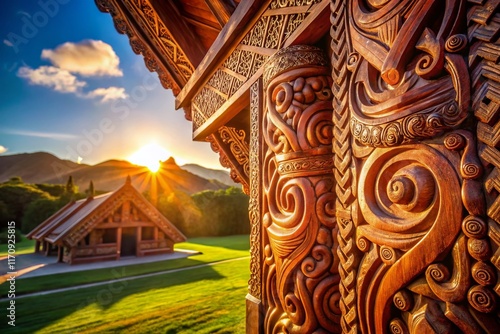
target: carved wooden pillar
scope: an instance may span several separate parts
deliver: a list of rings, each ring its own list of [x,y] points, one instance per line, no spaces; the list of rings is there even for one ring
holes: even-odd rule
[[[250,92],[250,130],[249,163],[250,174],[249,181],[249,210],[250,232],[250,251],[251,257],[250,268],[251,274],[249,282],[249,290],[246,299],[246,332],[254,334],[263,333],[263,326],[262,293],[263,288],[262,281],[262,263],[263,259],[262,252],[262,228],[261,224],[262,216],[262,199],[263,195],[262,176],[262,168],[263,154],[266,149],[265,143],[262,134],[262,119],[264,112],[264,93],[262,80],[260,77],[252,86]]]
[[[334,207],[335,202],[332,151],[332,99],[330,71],[327,60],[320,49],[308,46],[293,46],[281,50],[270,59],[264,74],[264,86],[266,94],[266,111],[263,121],[263,134],[268,148],[262,165],[263,191],[262,223],[263,227],[263,305],[265,312],[264,327],[266,333],[308,333],[317,332],[340,333],[340,311],[338,307],[339,294],[338,287],[339,282],[336,237],[337,232]]]
[[[335,169],[337,202],[336,211],[339,228],[340,285],[343,333],[492,333],[499,329],[498,298],[498,256],[493,256],[492,240],[498,240],[498,223],[488,219],[482,178],[484,167],[477,153],[477,139],[471,103],[471,78],[468,66],[467,1],[399,0],[374,1],[370,0],[331,0],[332,46]],[[489,20],[486,5],[482,12],[469,11],[469,19],[478,15],[484,20]]]

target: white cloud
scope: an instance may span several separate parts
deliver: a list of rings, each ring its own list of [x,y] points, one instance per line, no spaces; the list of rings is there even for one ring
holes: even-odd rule
[[[48,138],[58,140],[65,140],[78,138],[78,136],[71,134],[60,133],[48,132],[41,132],[25,130],[5,130],[1,132],[3,132],[8,134],[24,136],[43,138]]]
[[[77,77],[65,70],[51,66],[42,66],[36,69],[25,66],[23,66],[18,69],[17,75],[28,80],[30,84],[36,85],[40,85],[52,88],[57,91],[65,93],[77,93],[80,89],[86,85],[86,83],[77,79]]]
[[[99,88],[92,91],[87,94],[86,97],[91,98],[101,98],[101,102],[105,102],[118,99],[124,99],[128,97],[128,96],[125,92],[125,88],[110,86],[112,87],[104,88]]]
[[[67,42],[58,46],[55,50],[44,49],[41,55],[42,59],[47,59],[55,66],[73,73],[77,73],[86,76],[122,76],[123,74],[119,66],[119,58],[110,45],[102,41],[92,40],[85,40],[78,43]]]
[[[2,154],[8,151],[8,148],[4,147],[5,146],[0,145],[0,154]]]
[[[10,40],[4,39],[3,42],[6,46],[13,47],[14,45]]]

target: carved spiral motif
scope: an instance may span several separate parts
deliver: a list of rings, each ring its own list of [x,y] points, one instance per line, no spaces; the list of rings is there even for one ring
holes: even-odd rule
[[[488,228],[486,224],[483,219],[477,216],[469,215],[463,220],[462,225],[462,230],[467,237],[471,238],[480,239],[486,236],[487,232],[488,232]]]
[[[400,318],[396,318],[392,320],[391,321],[389,325],[390,332],[393,334],[409,334],[408,328],[407,327],[403,320],[399,319]]]
[[[483,313],[489,313],[495,310],[497,305],[495,296],[489,289],[478,285],[471,288],[468,293],[467,297],[470,304],[472,306],[477,310]]]
[[[380,256],[383,262],[387,264],[393,264],[397,259],[397,255],[394,249],[390,247],[385,246],[381,246],[380,249]]]
[[[434,225],[439,206],[449,194],[439,190],[456,187],[459,192],[459,185],[456,179],[456,173],[451,165],[442,163],[445,159],[439,159],[440,153],[432,151],[429,146],[418,145],[404,147],[380,149],[367,160],[360,175],[360,179],[364,180],[358,191],[360,208],[367,225],[361,226],[360,233],[357,240],[358,249],[366,251],[362,237],[374,243],[387,246],[396,250],[407,250],[414,246],[430,227]],[[394,237],[396,234],[409,236],[405,238]],[[453,199],[459,201],[458,197]]]
[[[474,163],[467,163],[461,166],[463,174],[464,174],[464,178],[475,178],[479,177],[482,171],[481,167],[478,165]]]
[[[340,296],[339,287],[339,280],[338,276],[330,276],[319,283],[314,292],[313,306],[319,322],[321,326],[330,332],[336,333],[340,333],[340,325],[339,327],[341,311],[339,307]]]
[[[430,172],[421,166],[415,165],[410,165],[397,170],[389,180],[386,187],[386,194],[387,198],[390,202],[386,204],[390,206],[391,202],[400,206],[404,211],[413,212],[421,212],[428,208],[433,198],[435,187],[435,183]],[[382,195],[380,194],[381,201],[384,202]]]
[[[445,48],[447,52],[453,53],[457,53],[463,50],[464,50],[467,45],[467,38],[465,35],[461,34],[455,34],[457,35],[453,35],[448,38],[445,44]]]
[[[434,281],[439,282],[444,282],[449,280],[450,278],[450,273],[447,267],[442,264],[438,263],[439,264],[433,264],[428,267],[426,271],[426,276],[432,278]]]
[[[294,324],[303,324],[306,317],[306,313],[301,301],[296,295],[292,293],[288,293],[285,297],[285,310],[290,318]]]
[[[382,134],[382,141],[385,146],[395,146],[401,144],[403,140],[402,132],[401,131],[401,127],[399,123],[392,123],[383,129]]]
[[[367,252],[369,250],[371,243],[367,238],[363,237],[359,237],[358,239],[357,237],[356,243],[359,250],[363,252]]]
[[[332,95],[329,80],[326,76],[305,77],[299,77],[292,81],[279,83],[274,88],[270,87],[271,92],[266,127],[270,148],[276,153],[285,153],[301,151],[321,146],[331,146],[333,123],[331,119],[331,99]],[[305,134],[299,137],[297,133]]]
[[[327,246],[321,245],[317,245],[313,247],[311,252],[311,256],[304,259],[301,267],[302,271],[306,277],[313,278],[317,278],[323,275],[328,271],[331,266],[333,260],[333,256],[331,250]]]
[[[360,57],[358,53],[354,52],[350,54],[349,55],[347,61],[347,68],[351,71],[356,67],[359,61]]]
[[[423,76],[424,76],[430,72],[430,70],[434,68],[435,64],[435,59],[431,56],[427,54],[426,54],[422,56],[421,56],[417,63],[415,67],[415,71],[418,75]]]
[[[336,228],[336,220],[335,216],[336,216],[335,204],[336,197],[333,192],[333,185],[331,185],[326,189],[328,189],[325,193],[319,196],[317,204],[317,208],[316,212],[320,222],[327,227],[332,228]],[[322,183],[327,183],[326,181]],[[318,189],[318,185],[316,188]]]
[[[410,293],[406,290],[400,290],[394,295],[393,300],[394,305],[399,309],[403,311],[408,311],[413,307],[414,303],[412,294]]]
[[[488,241],[484,239],[470,239],[468,242],[468,250],[470,255],[477,260],[482,261],[488,260],[491,255],[491,249]]]
[[[387,190],[388,197],[393,203],[400,204],[405,204],[405,205],[410,203],[414,197],[415,193],[415,186],[413,182],[408,178],[404,176],[399,176],[394,178],[388,183]]]
[[[485,286],[495,285],[497,277],[496,273],[496,270],[491,267],[492,266],[485,262],[477,262],[472,268],[472,275],[474,280],[479,284]]]
[[[447,135],[444,141],[444,144],[447,149],[455,151],[464,148],[466,144],[466,141],[464,137],[459,134],[455,133],[454,133]]]

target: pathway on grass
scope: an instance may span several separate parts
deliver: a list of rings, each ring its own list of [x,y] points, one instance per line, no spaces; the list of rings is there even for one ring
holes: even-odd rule
[[[111,283],[119,282],[138,279],[183,271],[197,269],[204,267],[217,265],[219,264],[242,260],[250,258],[250,256],[246,256],[237,258],[219,261],[203,264],[193,266],[174,269],[151,273],[114,279],[106,281],[85,284],[69,287],[50,290],[42,291],[21,295],[15,297],[16,300],[23,298],[46,295],[56,293],[69,291],[104,285]],[[0,302],[9,301],[9,298],[1,298]]]

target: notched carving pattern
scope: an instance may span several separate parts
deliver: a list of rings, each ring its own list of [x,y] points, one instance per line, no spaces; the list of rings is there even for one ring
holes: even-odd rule
[[[240,44],[216,71],[209,81],[213,90],[203,89],[193,99],[196,112],[202,112],[204,117],[195,117],[194,127],[195,131],[204,123],[203,119],[207,119],[211,116],[257,72],[268,58],[270,53],[278,50],[286,40],[300,25],[310,12],[313,5],[320,2],[320,0],[310,0],[306,1],[272,1],[267,10],[244,37]],[[272,11],[287,8],[283,14],[276,14]],[[220,96],[220,98],[214,97],[214,93]]]

